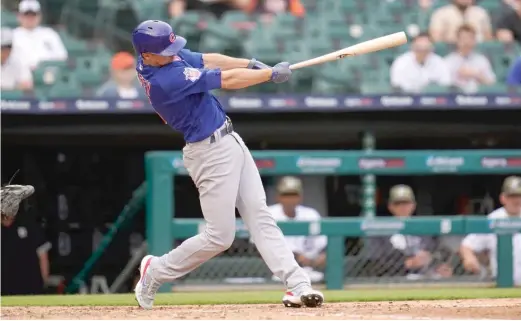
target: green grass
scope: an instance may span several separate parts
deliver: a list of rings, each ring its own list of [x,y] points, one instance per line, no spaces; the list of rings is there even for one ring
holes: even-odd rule
[[[325,291],[326,302],[373,301],[431,300],[444,299],[500,298],[521,298],[521,290],[513,288],[506,289],[492,288],[437,288],[433,289],[353,289],[338,291]],[[155,305],[182,305],[191,304],[195,305],[214,304],[240,304],[279,303],[283,295],[282,291],[235,291],[233,292],[187,292],[158,294],[155,301]],[[2,306],[122,306],[135,305],[133,294],[115,294],[101,295],[60,295],[38,296],[13,296],[2,297]]]

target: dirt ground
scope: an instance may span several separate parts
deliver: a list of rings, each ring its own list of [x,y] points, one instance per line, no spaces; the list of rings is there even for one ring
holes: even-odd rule
[[[322,307],[313,309],[309,308],[290,309],[277,304],[263,305],[216,305],[194,306],[158,306],[149,311],[134,307],[1,307],[1,319],[171,319],[261,319],[265,320],[290,319],[362,319],[366,320],[383,319],[469,319],[473,318],[486,319],[521,319],[521,299],[477,299],[473,300],[406,301],[394,302],[344,303],[326,303]]]

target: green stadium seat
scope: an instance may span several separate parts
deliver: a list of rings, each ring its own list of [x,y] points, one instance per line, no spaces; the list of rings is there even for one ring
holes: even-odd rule
[[[38,66],[33,73],[33,80],[35,87],[43,87],[50,86],[57,82],[62,75],[67,72],[67,62],[63,61],[42,61]]]
[[[2,90],[0,95],[2,100],[10,100],[19,99],[23,97],[24,96],[24,92],[20,90]]]
[[[449,93],[453,91],[452,88],[446,86],[442,86],[435,84],[431,84],[427,86],[422,90],[422,93],[429,94],[444,94]]]
[[[104,79],[106,74],[108,70],[103,68],[103,66],[98,58],[99,57],[81,57],[76,60],[76,67],[73,71],[73,76],[81,85],[91,87],[100,85]]]
[[[246,56],[250,57],[254,57],[259,60],[269,65],[273,65],[281,61],[282,52],[278,49],[277,45],[273,42],[266,42],[258,41],[255,39],[250,39],[245,47],[247,48],[246,52]]]
[[[393,90],[389,83],[379,82],[363,82],[361,86],[361,93],[364,94],[386,94],[391,93],[394,91]]]
[[[380,67],[372,68],[367,70],[362,74],[362,78],[364,82],[372,83],[389,82],[390,80],[390,73],[389,68],[388,68],[381,66]]]
[[[503,4],[502,1],[492,0],[493,1],[483,0],[479,2],[479,6],[483,8],[492,15],[496,15],[500,13],[501,12],[503,8]]]
[[[505,47],[503,43],[495,41],[489,41],[485,42],[479,43],[477,47],[479,51],[488,56],[495,55],[496,55],[503,52],[504,48]]]
[[[226,11],[221,18],[221,22],[225,25],[234,30],[237,30],[241,36],[247,36],[251,30],[255,27],[256,23],[254,17],[243,12],[238,10],[233,10],[231,11]]]
[[[434,44],[434,53],[443,57],[444,57],[450,53],[453,49],[451,45],[447,43],[439,42]]]
[[[180,17],[170,20],[170,23],[176,32],[183,35],[187,39],[189,44],[192,43],[198,43],[201,38],[202,34],[208,27],[210,25],[214,24],[216,19],[214,15],[208,12],[198,11],[188,11]]]
[[[299,25],[301,19],[294,16],[290,14],[280,14],[276,16],[269,29],[271,30],[274,37],[278,40],[289,40],[294,39],[297,37]]]
[[[317,9],[319,0],[302,0],[300,1],[306,10],[307,12],[307,14],[313,14]]]
[[[317,70],[313,79],[313,91],[316,92],[331,94],[338,94],[354,92],[358,92],[358,87],[352,84],[356,83],[353,81],[352,74],[341,69],[341,65],[338,63],[330,63],[325,65],[321,68]]]
[[[82,96],[82,88],[79,82],[74,78],[69,75],[61,78],[60,80],[50,87],[47,93],[47,97],[52,99],[59,98],[76,98]]]
[[[1,10],[1,26],[6,27],[14,28],[18,26],[18,21],[16,16],[17,15],[13,13],[6,10]]]
[[[208,49],[221,49],[219,52],[231,55],[241,55],[243,46],[242,41],[247,38],[251,30],[255,23],[250,16],[240,11],[228,11],[223,16],[220,21],[214,21],[209,24],[201,38],[200,43],[201,51],[205,51],[208,52]]]
[[[242,44],[239,39],[240,38],[238,32],[230,27],[221,23],[216,22],[212,22],[206,31],[202,35],[199,43],[199,47],[200,51],[205,52],[217,52],[226,54],[231,55],[240,55],[242,51]]]
[[[502,83],[495,83],[497,84],[487,85],[483,85],[479,87],[479,91],[480,93],[493,94],[503,94],[508,93],[509,89],[507,85]]]
[[[91,52],[91,51],[88,46],[87,42],[84,41],[76,38],[72,36],[65,32],[59,32],[62,41],[68,52],[69,57],[71,57],[88,56]]]
[[[345,84],[332,81],[326,79],[318,78],[314,78],[312,85],[312,92],[316,93],[325,94],[343,94],[352,93],[354,89]]]
[[[161,20],[166,20],[168,15],[167,12],[167,2],[163,0],[132,0],[131,5],[137,16],[139,21],[154,19]],[[88,0],[84,2],[89,2]]]

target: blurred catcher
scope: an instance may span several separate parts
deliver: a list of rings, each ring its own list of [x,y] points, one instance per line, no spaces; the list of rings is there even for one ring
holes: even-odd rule
[[[1,201],[1,220],[3,224],[8,222],[12,222],[16,216],[18,212],[19,206],[22,201],[31,196],[34,192],[34,187],[30,185],[11,185],[14,175],[6,186],[1,187],[0,197]]]

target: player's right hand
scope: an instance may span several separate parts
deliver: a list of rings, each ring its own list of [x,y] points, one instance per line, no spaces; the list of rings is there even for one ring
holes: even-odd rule
[[[292,73],[289,62],[282,62],[275,65],[272,69],[272,73],[271,80],[275,83],[282,83],[288,81],[290,78]]]

